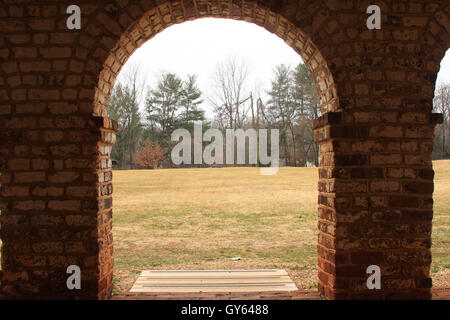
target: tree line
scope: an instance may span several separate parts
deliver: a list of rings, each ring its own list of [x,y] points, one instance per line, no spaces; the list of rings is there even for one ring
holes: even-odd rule
[[[116,168],[123,169],[173,167],[170,159],[171,151],[176,142],[171,141],[171,134],[177,129],[184,128],[193,134],[194,122],[202,122],[204,130],[215,128],[225,131],[227,129],[278,129],[280,133],[280,164],[288,166],[298,166],[317,165],[318,147],[314,142],[311,127],[311,121],[320,115],[320,103],[312,76],[303,63],[294,68],[281,64],[274,69],[270,90],[264,92],[260,87],[251,89],[249,83],[250,68],[248,64],[236,58],[229,58],[217,67],[212,85],[213,92],[207,96],[199,89],[196,74],[183,79],[174,73],[162,73],[154,86],[149,86],[139,81],[139,68],[132,68],[125,78],[117,83],[110,98],[108,110],[109,117],[119,123],[120,129],[117,135],[117,142],[112,151],[112,158]],[[214,115],[213,119],[207,120],[201,104],[210,105]]]
[[[205,121],[204,111],[199,108],[202,94],[198,88],[196,81],[196,76],[189,76],[187,80],[183,80],[174,73],[166,73],[161,76],[154,88],[150,88],[139,82],[140,75],[138,68],[133,68],[126,77],[124,81],[116,84],[108,104],[108,116],[119,123],[120,128],[117,134],[117,141],[112,151],[111,157],[115,166],[119,169],[152,168],[161,165],[170,167],[169,157],[172,145],[170,138],[173,131],[180,128],[192,129],[194,121]],[[144,112],[140,111],[140,104],[144,104]],[[140,83],[140,87],[136,84]]]
[[[212,93],[205,95],[199,88],[196,75],[191,75],[184,79],[173,73],[162,73],[154,86],[147,86],[145,82],[139,81],[139,69],[134,67],[124,80],[117,83],[110,98],[108,112],[111,119],[118,121],[120,129],[117,135],[117,142],[112,151],[112,159],[117,169],[153,168],[160,167],[170,168],[174,166],[170,160],[171,151],[177,142],[171,141],[171,134],[177,129],[187,129],[193,136],[194,122],[202,122],[204,132],[210,128],[217,128],[224,132],[228,129],[278,129],[280,138],[280,165],[285,166],[317,166],[319,149],[315,142],[311,124],[312,120],[321,116],[320,100],[312,76],[304,64],[300,64],[294,68],[281,64],[274,68],[269,90],[264,91],[260,87],[251,88],[249,84],[250,67],[245,62],[236,58],[230,58],[217,67],[212,85]],[[437,88],[433,111],[444,114],[444,124],[437,126],[433,159],[450,159],[450,84],[442,84]],[[214,119],[208,120],[201,105],[209,105],[213,111]]]

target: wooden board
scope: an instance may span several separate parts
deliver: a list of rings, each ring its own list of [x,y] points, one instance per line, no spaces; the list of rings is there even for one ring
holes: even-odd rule
[[[143,271],[130,291],[136,293],[166,293],[170,292],[179,293],[224,292],[277,292],[294,291],[298,290],[295,284],[291,279],[285,270],[204,270],[198,271],[192,270],[180,271],[182,270],[166,271],[161,271]]]
[[[236,276],[288,276],[288,273],[284,270],[202,270],[198,271],[192,270],[186,270],[162,271],[156,270],[154,271],[142,271],[141,276],[148,277],[171,277],[200,276],[204,277],[221,276],[227,276],[231,275]]]

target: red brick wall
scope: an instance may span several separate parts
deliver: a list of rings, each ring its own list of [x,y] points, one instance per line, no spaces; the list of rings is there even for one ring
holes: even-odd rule
[[[4,296],[15,298],[109,298],[112,290],[113,249],[112,244],[112,176],[109,155],[114,139],[115,124],[106,119],[106,103],[121,67],[139,46],[169,25],[202,17],[225,17],[256,23],[282,38],[300,54],[315,77],[325,115],[314,123],[320,148],[319,217],[319,290],[329,298],[430,298],[430,276],[433,175],[431,157],[434,125],[441,119],[431,113],[435,81],[440,62],[450,42],[449,1],[379,1],[382,12],[382,30],[368,30],[366,25],[368,1],[335,0],[319,1],[205,1],[155,1],[143,0],[107,1],[67,1],[49,2],[20,0],[0,3],[0,112],[1,224],[3,278],[0,289]],[[72,263],[82,268],[82,291],[68,291],[65,284],[67,277],[65,270]],[[82,30],[66,30],[66,8],[72,4],[80,4],[82,15]],[[382,290],[368,290],[365,284],[367,267],[373,263],[382,268]]]

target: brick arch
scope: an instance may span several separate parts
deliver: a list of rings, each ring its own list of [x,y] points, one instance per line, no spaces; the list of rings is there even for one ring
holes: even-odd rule
[[[314,77],[324,113],[339,110],[338,96],[333,76],[328,67],[328,63],[310,37],[297,26],[269,7],[255,1],[223,1],[221,7],[212,1],[173,1],[164,3],[154,8],[144,11],[142,15],[138,15],[138,9],[134,14],[134,18],[130,19],[129,13],[116,14],[119,6],[115,5],[107,6],[102,10],[96,12],[96,25],[90,28],[100,28],[99,24],[103,24],[109,30],[113,30],[116,41],[108,41],[108,46],[101,42],[95,42],[99,45],[90,51],[90,56],[87,65],[91,65],[93,71],[98,72],[98,84],[95,88],[94,102],[92,106],[94,115],[105,118],[101,129],[103,138],[100,142],[101,149],[98,162],[108,163],[115,129],[114,124],[107,119],[107,101],[113,89],[115,80],[124,64],[139,47],[158,33],[175,24],[202,18],[224,18],[253,23],[276,35],[282,39],[299,54]],[[312,24],[309,14],[317,11],[323,18],[322,22],[329,18],[329,14],[323,6],[310,6],[309,13],[303,12],[300,20],[309,32],[321,28],[320,24]],[[102,195],[107,199],[111,198],[110,182],[108,178],[100,187],[106,192]],[[101,171],[96,171],[100,178],[111,173],[108,165]],[[122,32],[119,22],[114,21],[126,21],[130,23],[128,27],[124,27]],[[305,1],[304,8],[309,7]],[[302,8],[302,3],[296,5]]]
[[[426,44],[430,46],[433,50],[430,50],[429,58],[429,66],[426,67],[429,74],[428,78],[435,86],[436,84],[437,75],[440,69],[440,64],[448,50],[450,49],[450,27],[448,21],[450,19],[448,15],[450,11],[450,4],[445,4],[437,5],[436,4],[433,18],[429,20],[427,27],[427,33],[425,38]]]
[[[117,42],[111,41],[106,48],[100,43],[91,53],[100,52],[98,66],[103,65],[99,75],[99,81],[95,91],[93,110],[94,114],[106,116],[106,102],[112,91],[116,77],[127,60],[140,46],[160,32],[173,25],[201,18],[226,18],[253,23],[280,37],[300,55],[315,79],[321,100],[322,107],[324,112],[338,109],[337,93],[333,78],[326,61],[309,35],[304,32],[290,21],[290,17],[286,17],[270,9],[275,5],[267,6],[255,1],[221,1],[216,2],[197,0],[193,1],[168,1],[145,12],[141,15],[137,8],[133,15],[139,17],[130,19],[127,13],[118,13],[118,5],[105,6],[104,10],[98,13],[95,20],[107,26],[109,30],[113,30]],[[120,23],[113,20],[122,21],[127,21],[130,25],[122,32]],[[120,38],[116,36],[120,33]]]
[[[430,299],[432,285],[430,274],[434,176],[431,160],[434,127],[443,117],[431,113],[435,82],[441,60],[450,43],[450,4],[445,0],[381,1],[383,30],[367,30],[365,23],[368,1],[246,0],[197,0],[171,1],[121,0],[113,1],[63,0],[46,4],[29,0],[19,2],[0,5],[0,184],[2,259],[1,295],[14,298],[81,298],[106,299],[111,297],[113,276],[112,215],[112,176],[109,156],[115,137],[116,124],[106,118],[105,104],[119,69],[136,48],[156,33],[173,24],[202,17],[224,17],[255,23],[278,35],[303,56],[319,87],[324,115],[314,122],[315,137],[320,146],[318,214],[318,238],[319,292],[329,299],[384,298]],[[82,30],[68,31],[65,26],[66,8],[75,2],[82,6]],[[82,291],[68,291],[65,284],[67,266],[73,264],[82,267]],[[374,264],[380,266],[382,273],[382,290],[368,290],[365,285],[367,267]]]

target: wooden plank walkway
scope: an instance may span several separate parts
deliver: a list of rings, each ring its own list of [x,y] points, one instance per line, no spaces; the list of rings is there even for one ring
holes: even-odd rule
[[[295,284],[285,270],[235,270],[181,271],[178,270],[174,271],[143,271],[130,291],[132,293],[213,293],[222,292],[226,293],[239,292],[289,292],[298,290]]]

